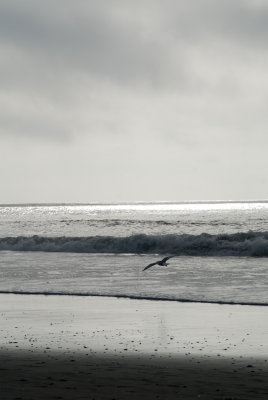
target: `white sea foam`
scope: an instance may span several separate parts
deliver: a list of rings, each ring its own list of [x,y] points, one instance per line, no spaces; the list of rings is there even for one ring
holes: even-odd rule
[[[268,232],[257,232],[249,231],[246,233],[242,232],[233,234],[223,234],[213,235],[205,233],[198,235],[183,234],[179,235],[172,234],[168,235],[150,235],[142,234],[125,237],[103,236],[75,237],[47,237],[37,236],[23,237],[25,236],[0,238],[0,250],[19,251],[67,252],[74,253],[108,253],[119,254],[123,253],[132,254],[169,254],[199,256],[238,256],[261,257],[268,257]]]

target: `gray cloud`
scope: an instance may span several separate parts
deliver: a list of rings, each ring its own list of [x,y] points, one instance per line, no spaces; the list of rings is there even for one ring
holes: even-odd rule
[[[219,47],[222,42],[229,43],[233,46],[246,47],[246,51],[253,50],[253,46],[262,46],[266,48],[268,29],[268,9],[267,5],[256,7],[253,2],[240,0],[223,2],[210,0],[181,2],[170,0],[164,3],[159,1],[138,1],[133,5],[132,1],[114,1],[86,2],[76,1],[55,2],[25,1],[0,2],[0,42],[4,48],[20,52],[22,65],[26,63],[33,73],[32,78],[41,79],[43,74],[53,80],[53,70],[58,80],[58,69],[63,74],[82,73],[96,78],[112,80],[121,85],[141,83],[153,87],[165,87],[190,85],[196,71],[191,62],[191,55],[189,51],[195,48],[205,48],[216,41]],[[16,65],[18,74],[20,67]],[[191,67],[188,72],[189,63]],[[39,74],[35,70],[39,69]]]
[[[267,47],[268,26],[268,5],[264,2],[241,0],[234,1],[230,0],[224,1],[203,0],[198,2],[189,0],[188,2],[179,2],[173,1],[172,13],[163,13],[163,18],[166,19],[166,27],[171,34],[175,34],[178,39],[193,41],[197,41],[197,44],[204,41],[212,42],[216,40],[231,42],[240,46],[242,45],[247,46],[254,44],[258,46]]]
[[[16,7],[0,5],[0,34],[2,43],[10,46],[19,48],[25,58],[44,63],[44,67],[53,68],[64,67],[67,71],[76,70],[110,79],[114,79],[122,84],[126,81],[134,81],[156,82],[164,80],[167,74],[172,57],[171,51],[160,38],[147,38],[140,32],[134,18],[128,25],[115,18],[109,17],[109,9],[112,5],[108,6],[106,12],[100,14],[98,8],[89,7],[89,11],[81,9],[81,13],[72,19],[72,14],[74,2],[71,2],[71,8],[65,3],[58,2],[56,6],[62,10],[62,14],[55,7],[55,2],[50,9],[47,4],[39,3],[40,7],[34,15],[31,7],[34,5],[30,2],[27,8],[27,2],[22,5],[17,3]],[[79,4],[75,3],[79,10]]]
[[[41,138],[43,140],[57,141],[64,142],[71,140],[71,134],[65,125],[54,119],[50,118],[46,118],[34,115],[29,116],[17,115],[15,113],[11,114],[4,114],[0,112],[1,127],[0,128],[0,135],[4,137],[17,136],[19,135],[21,139],[26,138],[31,138],[33,139],[37,137]]]
[[[20,171],[29,177],[29,189],[35,185],[50,196],[48,179],[46,190],[42,189],[45,176],[53,176],[55,184],[53,188],[61,196],[67,193],[72,183],[82,199],[87,190],[83,184],[90,177],[96,191],[95,200],[100,195],[104,200],[106,184],[115,191],[113,199],[123,190],[122,199],[135,192],[138,184],[146,191],[148,200],[153,192],[159,199],[162,185],[171,184],[173,200],[184,187],[184,199],[207,197],[214,179],[210,169],[218,173],[218,193],[230,193],[237,184],[232,171],[240,169],[245,184],[247,176],[255,176],[249,165],[250,156],[265,171],[266,159],[259,160],[258,153],[263,154],[268,140],[266,130],[268,119],[265,106],[268,96],[267,62],[268,6],[265,0],[166,0],[100,0],[96,1],[68,0],[48,1],[34,0],[1,0],[0,6],[0,135],[3,169],[8,164],[9,175],[5,182],[7,194],[12,176],[14,182]],[[58,181],[65,182],[63,190],[58,189]],[[201,194],[195,197],[194,187],[198,187]],[[155,182],[154,192],[148,182]],[[42,183],[37,182],[41,173],[43,177]],[[228,180],[233,183],[231,188],[227,188]],[[168,158],[162,163],[163,153]],[[187,190],[191,181],[192,192]],[[178,189],[173,180],[180,183]],[[222,187],[221,180],[227,181]],[[13,145],[19,143],[20,149]]]
[[[148,1],[138,3],[136,7],[130,6],[125,18],[119,18],[121,1],[100,2],[101,6],[96,2],[91,2],[87,8],[80,2],[31,2],[1,2],[0,7],[0,37],[3,45],[19,48],[25,58],[43,63],[45,69],[64,67],[67,71],[76,70],[114,80],[119,83],[140,81],[151,84],[166,83],[187,80],[185,63],[189,62],[184,51],[188,41],[193,46],[205,46],[207,41],[214,42],[216,37],[222,41],[229,41],[234,44],[244,42],[245,46],[253,43],[259,46],[261,43],[266,46],[268,30],[268,8],[254,9],[248,2],[239,0],[235,2],[227,1],[175,2],[171,0],[164,3]],[[151,14],[154,19],[154,24],[150,20]],[[146,13],[146,19],[141,13]]]

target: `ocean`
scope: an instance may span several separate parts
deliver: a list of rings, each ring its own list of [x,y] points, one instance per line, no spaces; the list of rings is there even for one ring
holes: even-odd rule
[[[59,294],[81,296],[108,296],[175,301],[201,302],[231,304],[268,305],[268,202],[218,202],[188,203],[179,203],[87,204],[46,204],[0,205],[0,293],[24,293]],[[168,262],[168,267],[155,265],[143,272],[145,266],[170,255],[175,255]]]

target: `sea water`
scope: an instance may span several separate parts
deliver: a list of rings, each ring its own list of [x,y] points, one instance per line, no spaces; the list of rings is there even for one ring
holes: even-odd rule
[[[0,206],[0,292],[114,296],[182,301],[193,301],[206,302],[268,305],[268,202],[208,202],[206,203],[146,203],[124,204],[61,204],[5,205]],[[155,265],[143,272],[144,266],[170,255],[175,256],[168,261],[168,267]]]

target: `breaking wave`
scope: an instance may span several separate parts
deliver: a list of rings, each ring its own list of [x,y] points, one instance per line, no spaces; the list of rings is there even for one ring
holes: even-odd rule
[[[237,256],[260,257],[268,257],[268,232],[256,232],[250,231],[231,234],[221,234],[215,235],[204,233],[197,235],[184,234],[178,235],[173,234],[165,235],[148,235],[142,234],[125,237],[103,236],[75,237],[54,237],[30,236],[8,237],[0,238],[0,250],[17,251],[69,252],[74,253],[109,253],[118,254],[122,253],[131,254],[169,254],[199,256]]]

